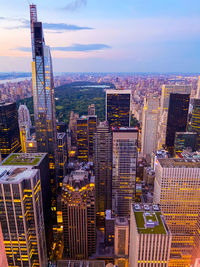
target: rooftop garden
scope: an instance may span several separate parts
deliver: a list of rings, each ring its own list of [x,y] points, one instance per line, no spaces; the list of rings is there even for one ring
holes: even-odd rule
[[[23,165],[21,166],[28,165],[37,165],[37,164],[40,160],[41,159],[41,155],[36,155],[29,157],[31,156],[26,156],[19,153],[20,154],[13,154],[8,157],[2,164],[3,165]]]
[[[134,212],[137,226],[138,233],[141,234],[166,234],[166,231],[163,223],[161,217],[161,212],[155,212],[155,214],[151,213],[153,212],[148,212],[148,213],[152,214],[147,216],[146,217],[147,220],[151,220],[153,222],[158,221],[159,223],[159,224],[152,227],[148,227],[148,229],[145,224],[144,215],[143,217],[144,212],[138,211],[136,211]]]

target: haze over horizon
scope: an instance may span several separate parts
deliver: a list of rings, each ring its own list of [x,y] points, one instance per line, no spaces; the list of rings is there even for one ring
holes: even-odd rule
[[[41,1],[37,0],[33,3],[37,5],[38,13],[38,20],[43,22],[46,44],[51,47],[54,72],[183,72],[198,73],[200,69],[200,54],[199,52],[200,42],[200,2],[196,0],[175,0],[162,1],[154,0],[150,1],[128,0],[124,3],[118,0],[101,1],[93,0],[79,0]],[[29,6],[27,1],[13,0],[6,3],[0,0],[1,8],[0,21],[1,35],[0,58],[0,72],[13,71],[31,71],[31,61],[29,15]]]

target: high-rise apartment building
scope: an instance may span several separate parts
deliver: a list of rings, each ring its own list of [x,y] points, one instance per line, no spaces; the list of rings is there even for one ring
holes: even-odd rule
[[[95,115],[89,115],[87,116],[88,120],[88,141],[89,145],[88,143],[89,148],[88,146],[89,152],[89,160],[93,161],[94,159],[94,136],[96,132],[97,128],[97,116]]]
[[[106,121],[108,121],[110,126],[117,127],[129,127],[130,125],[130,109],[131,91],[129,90],[125,90],[117,89],[119,90],[110,89],[106,91]]]
[[[112,134],[108,122],[100,122],[97,128],[97,131],[94,138],[95,148],[94,146],[95,152],[94,168],[95,174],[95,179],[96,199],[96,207],[97,217],[100,218],[105,219],[105,214],[106,210],[111,210],[112,206]],[[99,224],[100,220],[99,218],[96,223]]]
[[[40,183],[42,195],[42,201],[44,218],[45,230],[47,240],[47,244],[48,252],[51,246],[52,231],[51,210],[51,206],[48,204],[52,201],[51,200],[50,178],[48,164],[49,166],[49,161],[47,153],[14,153],[10,155],[2,162],[2,166],[9,167],[13,167],[18,166],[18,168],[21,168],[21,166],[26,166],[33,169],[39,169],[40,179]]]
[[[62,204],[63,226],[64,250],[64,255],[72,259],[86,259],[94,253],[96,252],[96,222],[95,199],[95,179],[92,175],[91,177],[88,172],[83,170],[78,170],[73,172],[69,175],[65,177],[63,181],[62,198]]]
[[[115,220],[115,234],[114,247],[115,261],[115,265],[117,266],[126,267],[130,266],[128,264],[129,246],[129,223],[127,218],[125,217],[117,217]]]
[[[80,117],[82,118],[77,119],[77,148],[78,158],[79,162],[87,162],[89,157],[89,142],[88,125],[88,118],[85,116]]]
[[[170,94],[190,94],[191,92],[191,86],[189,85],[163,85],[162,87],[161,104],[160,111],[160,115],[158,127],[158,143],[157,147],[158,149],[162,149],[166,142],[166,132],[167,124],[168,112],[169,106]]]
[[[161,211],[160,210],[158,205],[149,206],[151,205],[134,204],[131,208],[130,231],[129,259],[129,267],[141,267],[145,266],[158,267],[168,267],[169,261],[171,242],[171,234],[166,223]],[[178,267],[179,265],[175,265]]]
[[[34,115],[35,126],[36,134],[37,148],[38,152],[47,152],[49,155],[49,166],[51,177],[52,203],[51,203],[53,211],[56,211],[56,195],[57,181],[56,172],[58,156],[57,155],[57,137],[56,124],[55,109],[54,90],[53,73],[51,55],[49,47],[45,45],[44,37],[43,32],[42,23],[37,21],[37,13],[35,5],[30,5],[30,18],[31,30],[32,52],[32,79],[33,93]]]
[[[172,233],[172,243],[170,261],[170,266],[190,266],[190,262],[192,253],[192,249],[194,245],[194,235],[200,207],[200,196],[199,192],[200,188],[200,161],[194,157],[178,159],[174,158],[164,159],[157,159],[155,172],[154,195],[154,203],[159,203],[163,214]]]
[[[136,175],[137,155],[138,128],[129,128],[122,127],[118,128],[112,128],[113,136],[113,156],[112,161],[113,159],[112,170],[112,204],[114,213],[118,217],[125,217],[130,215],[130,205],[133,200],[134,202],[135,192]]]
[[[188,111],[189,107],[190,95],[188,94],[170,94],[167,123],[166,132],[166,137],[165,144],[169,152],[172,154],[174,153],[174,146],[175,136],[176,132],[182,132],[186,131],[187,125]]]
[[[42,26],[42,23],[37,21],[37,13],[35,5],[30,5],[31,31],[33,60],[32,65],[32,74],[33,90],[34,112],[36,131],[36,138],[37,142],[38,152],[48,152],[50,160],[50,169],[55,168],[55,159],[57,155],[56,134],[55,102],[54,97],[54,93],[53,74],[51,56],[49,47],[45,45]]]
[[[191,132],[196,132],[197,134],[197,149],[200,149],[200,98],[196,99],[194,99],[193,106],[191,121],[191,126],[190,124],[189,130],[193,131]]]
[[[16,152],[21,152],[20,135],[18,121],[17,114],[16,103],[0,103],[0,147],[1,155],[2,159],[4,159],[11,153]]]
[[[151,153],[157,149],[157,135],[158,127],[159,115],[160,109],[159,98],[152,95],[147,96],[149,97],[145,97],[144,102],[143,112],[142,121],[142,134],[141,149],[141,153],[144,155],[149,162]]]
[[[47,266],[47,258],[45,234],[42,201],[41,183],[39,170],[33,169],[24,165],[19,166],[0,166],[0,209],[1,211],[0,222],[2,226],[3,238],[9,266]]]

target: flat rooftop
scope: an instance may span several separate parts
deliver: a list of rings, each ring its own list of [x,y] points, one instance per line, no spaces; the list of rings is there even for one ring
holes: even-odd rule
[[[183,156],[183,158],[167,158],[163,159],[159,158],[158,160],[163,168],[200,168],[200,157],[194,157],[188,158]]]
[[[0,184],[13,184],[20,183],[22,180],[29,179],[35,176],[38,171],[37,169],[33,169],[30,167],[23,166],[19,167],[5,166],[0,166]]]
[[[66,134],[63,132],[61,133],[57,133],[57,139],[63,139]]]
[[[79,260],[61,260],[57,261],[57,266],[60,267],[67,267],[65,266],[70,267],[104,267],[106,266],[105,261],[97,260],[83,260],[77,261]]]
[[[168,234],[168,229],[166,224],[162,216],[162,214],[160,210],[159,205],[137,204],[133,204],[132,206],[136,222],[137,228],[139,234]]]
[[[21,166],[19,165],[28,166],[34,166],[38,165],[41,160],[46,156],[46,153],[13,153],[9,155],[2,163],[3,166],[7,165],[12,166]]]

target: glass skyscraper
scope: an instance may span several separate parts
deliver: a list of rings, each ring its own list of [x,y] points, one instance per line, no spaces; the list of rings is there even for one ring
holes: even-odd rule
[[[17,152],[21,152],[20,135],[18,121],[17,114],[16,103],[0,103],[0,150],[2,159],[5,159],[10,153]]]
[[[57,145],[56,136],[57,138],[56,129],[55,106],[54,93],[54,89],[53,76],[51,56],[49,47],[45,45],[44,37],[43,34],[42,23],[37,21],[37,13],[35,5],[30,5],[31,38],[32,44],[32,54],[33,58],[32,65],[32,78],[33,90],[34,112],[35,125],[36,129],[36,134],[37,146],[38,152],[47,152],[49,155],[49,165],[51,173],[51,182],[53,194],[55,191],[56,185],[55,172],[55,168],[57,165]],[[56,204],[54,199],[53,202],[53,210],[56,210]]]

